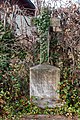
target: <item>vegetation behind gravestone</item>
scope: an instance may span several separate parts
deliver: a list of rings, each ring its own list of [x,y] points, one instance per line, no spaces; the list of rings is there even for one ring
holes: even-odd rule
[[[73,28],[68,25],[66,25],[66,27],[63,32],[65,34],[60,34],[59,32],[55,38],[54,39],[54,35],[57,33],[52,33],[55,34],[51,37],[50,44],[50,57],[49,55],[50,60],[50,64],[59,67],[61,70],[61,76],[60,91],[59,91],[61,95],[62,101],[67,103],[62,107],[57,107],[54,109],[50,109],[46,108],[45,110],[42,110],[34,105],[31,104],[29,100],[28,102],[29,88],[29,67],[39,63],[40,49],[39,51],[40,45],[40,41],[37,41],[36,44],[31,44],[31,49],[28,48],[24,46],[18,41],[17,40],[12,33],[12,31],[7,27],[6,26],[6,31],[4,30],[3,25],[4,24],[0,23],[0,115],[5,119],[4,117],[7,116],[7,118],[11,120],[11,119],[15,118],[15,115],[28,114],[43,114],[41,113],[48,114],[59,114],[70,115],[79,114],[80,116],[80,110],[79,85],[79,81],[80,75],[79,77],[80,65],[79,67],[80,64],[78,60],[78,52],[77,52],[73,49],[72,55],[74,55],[74,61],[70,58],[68,50],[72,50],[72,48],[73,48],[77,49],[76,44],[74,47],[71,43],[72,46],[68,46],[71,44],[67,42],[72,42],[72,44],[74,40],[76,42],[78,41],[74,38],[78,37],[78,33],[76,37],[72,35],[75,33],[73,32],[77,29],[77,32],[79,32],[79,28],[78,30],[76,24],[73,19],[73,23],[75,23],[75,30],[73,31],[72,30]],[[37,19],[38,23],[38,25],[36,22],[37,27],[39,27],[40,27],[40,29],[44,28],[44,31],[43,31],[45,34],[45,30],[48,30],[48,26],[45,25],[47,24],[40,24],[40,26],[39,25],[39,23],[41,23],[42,18],[40,19],[41,18]],[[49,23],[49,17],[48,15],[43,19],[45,20],[47,16],[48,16],[47,22]],[[72,63],[75,62],[74,66],[72,66]],[[67,30],[71,28],[71,32]],[[72,19],[72,17],[71,16],[71,20],[69,24],[71,23]],[[38,35],[41,37],[41,34]],[[63,37],[66,38],[62,39]],[[73,16],[75,15],[74,13]],[[69,37],[70,35],[70,39]],[[65,40],[66,39],[66,42],[65,41]]]
[[[79,32],[80,31],[79,28],[80,25],[79,20],[79,15],[77,11],[77,10],[73,9],[73,5],[71,8],[72,9],[66,8],[65,7],[66,11],[62,11],[62,14],[57,11],[58,16],[63,14],[64,17],[61,20],[61,22],[62,32],[52,31],[52,33],[50,33],[50,53],[49,60],[50,64],[54,65],[60,68],[61,70],[61,77],[60,88],[59,92],[61,96],[62,102],[63,100],[66,104],[65,105],[66,107],[64,111],[65,111],[65,115],[67,111],[68,112],[73,115],[78,113],[80,116],[80,107],[79,109],[80,103],[80,93],[79,95],[80,89],[79,90],[80,82],[79,84],[80,76],[80,58],[79,54],[78,45],[80,45],[79,40],[80,39]],[[42,12],[42,14],[35,20],[38,31],[40,36],[40,41],[41,39],[42,41],[41,36],[43,36],[42,30],[45,33],[49,27],[49,26],[46,25],[51,22],[49,18],[50,14],[49,12]],[[75,17],[76,15],[77,13],[77,18]],[[72,13],[72,11],[76,11]],[[42,39],[45,39],[45,35],[44,38]],[[74,17],[75,19],[75,20],[73,19]],[[69,21],[68,19],[69,17]],[[65,24],[64,22],[65,20]]]
[[[5,31],[3,25],[3,24],[0,20],[0,120],[3,119],[10,119],[10,120],[15,118],[17,114],[18,118],[19,118],[20,114],[28,113],[29,114],[33,113],[34,115],[37,111],[38,114],[40,112],[39,108],[38,108],[33,105],[33,109],[31,106],[32,106],[29,100],[29,67],[39,63],[39,46],[40,46],[38,42],[36,42],[36,45],[31,42],[28,46],[22,44],[19,40],[15,38],[11,29],[9,29],[9,24],[7,24],[6,29]],[[33,111],[34,108],[36,111],[35,113],[34,109]],[[32,49],[34,48],[35,50]],[[35,59],[35,63],[34,61]],[[18,115],[19,113],[19,117]]]
[[[10,114],[9,111],[10,110],[12,109],[14,115],[15,114],[17,110],[18,111],[23,109],[23,105],[22,107],[21,105],[19,109],[17,105],[19,104],[19,103],[21,99],[24,99],[24,101],[28,101],[27,100],[26,96],[27,98],[29,94],[29,67],[27,67],[25,60],[27,55],[27,51],[19,44],[18,43],[15,39],[13,33],[12,35],[12,31],[8,28],[10,27],[6,27],[6,31],[5,31],[2,23],[0,21],[0,115],[3,116]],[[9,108],[7,108],[8,106]],[[9,109],[8,111],[7,109],[8,109]],[[22,101],[21,102],[22,104]]]

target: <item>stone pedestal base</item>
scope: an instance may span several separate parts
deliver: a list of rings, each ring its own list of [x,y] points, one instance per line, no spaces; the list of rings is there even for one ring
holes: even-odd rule
[[[38,65],[34,67],[30,68],[30,97],[31,97],[33,102],[37,104],[39,106],[44,107],[49,106],[47,107],[55,106],[55,105],[54,101],[58,101],[59,99],[59,94],[56,92],[58,88],[58,85],[60,81],[60,69],[56,67],[50,65],[46,65],[42,64],[43,65]]]

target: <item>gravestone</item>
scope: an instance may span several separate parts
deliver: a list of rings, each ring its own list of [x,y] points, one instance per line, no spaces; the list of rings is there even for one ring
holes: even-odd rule
[[[55,107],[56,103],[59,99],[59,94],[57,93],[58,85],[60,81],[60,69],[56,67],[49,65],[44,64],[40,64],[40,65],[35,66],[31,68],[30,69],[30,96],[33,103],[34,103],[40,107],[44,108],[47,107]]]
[[[47,30],[49,29],[49,25],[51,25],[47,23],[48,25],[46,26],[45,27],[45,31],[43,32],[44,31],[40,28],[41,35],[40,36],[40,40],[39,38],[40,42],[40,64],[31,68],[30,69],[30,95],[32,102],[39,106],[40,107],[44,108],[47,107],[55,107],[56,104],[59,105],[56,103],[59,99],[59,94],[56,92],[58,88],[58,85],[60,81],[60,72],[59,68],[58,68],[54,66],[48,65],[49,61],[49,57],[50,57],[49,53],[50,49],[49,51],[50,44],[49,46],[50,42],[49,30],[48,32]],[[46,14],[47,18],[48,17],[50,16],[47,16],[46,12],[44,15]],[[42,25],[44,25],[44,22],[42,22]],[[57,20],[57,24],[59,21],[60,20]],[[46,11],[47,13],[49,12],[47,11]],[[42,15],[43,17],[43,14]],[[45,19],[46,21],[46,18]]]

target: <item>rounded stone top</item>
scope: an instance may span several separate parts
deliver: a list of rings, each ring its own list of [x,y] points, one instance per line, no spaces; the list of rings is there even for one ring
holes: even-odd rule
[[[30,68],[30,70],[61,70],[59,68],[51,65],[45,64],[40,64],[38,65],[37,65],[33,67]]]

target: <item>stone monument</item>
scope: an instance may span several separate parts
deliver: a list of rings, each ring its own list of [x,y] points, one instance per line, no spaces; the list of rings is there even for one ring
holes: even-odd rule
[[[35,66],[31,68],[30,69],[30,97],[32,98],[32,102],[39,106],[40,107],[44,108],[47,107],[55,107],[56,104],[54,103],[57,102],[59,99],[59,94],[57,93],[58,85],[60,81],[60,72],[59,68],[49,65],[44,64],[40,64],[40,65]]]
[[[45,33],[43,33],[40,41],[40,64],[36,66],[30,68],[30,95],[32,102],[36,104],[37,105],[42,108],[49,107],[55,107],[57,103],[57,102],[59,99],[59,94],[57,93],[58,87],[58,85],[60,81],[60,69],[54,66],[52,66],[48,64],[49,60],[49,39],[46,39],[49,38],[50,37],[45,37],[49,35],[48,31],[45,31]]]

